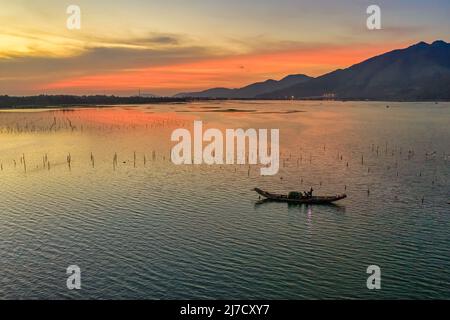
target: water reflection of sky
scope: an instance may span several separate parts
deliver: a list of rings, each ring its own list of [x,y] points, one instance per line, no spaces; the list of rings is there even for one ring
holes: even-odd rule
[[[75,260],[86,267],[86,290],[73,295],[88,298],[260,298],[371,297],[357,275],[365,270],[368,264],[379,263],[390,280],[379,294],[381,298],[449,297],[443,281],[450,266],[448,247],[450,224],[448,209],[450,172],[446,157],[450,152],[450,104],[391,104],[388,110],[383,103],[337,102],[231,102],[197,103],[190,105],[155,105],[138,107],[61,110],[41,112],[0,112],[0,159],[3,169],[0,173],[3,189],[0,205],[1,269],[6,273],[0,293],[4,297],[75,297],[60,287],[59,273]],[[194,119],[203,120],[205,127],[230,128],[279,128],[283,161],[278,176],[261,177],[257,166],[238,165],[228,166],[174,166],[169,158],[171,132],[180,126],[190,128]],[[254,204],[259,199],[252,189],[256,187],[276,192],[308,190],[312,186],[317,194],[347,193],[348,197],[336,206],[291,206],[281,203]],[[223,112],[202,112],[213,106],[227,111]],[[50,170],[42,164],[45,155],[52,165]],[[20,160],[24,155],[27,163],[26,174]],[[118,167],[113,170],[113,157],[117,153]],[[69,152],[72,160],[70,169],[66,161]],[[431,158],[425,154],[433,151],[437,154]],[[91,152],[95,158],[95,167],[91,161]]]

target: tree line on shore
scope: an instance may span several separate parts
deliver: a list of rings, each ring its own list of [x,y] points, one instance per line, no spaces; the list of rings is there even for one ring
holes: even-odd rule
[[[85,95],[81,96],[71,95],[48,95],[26,96],[12,96],[4,95],[0,97],[0,108],[15,108],[36,107],[67,106],[90,105],[107,105],[130,104],[160,103],[175,102],[187,102],[193,100],[188,98],[160,97],[125,96],[103,95]]]

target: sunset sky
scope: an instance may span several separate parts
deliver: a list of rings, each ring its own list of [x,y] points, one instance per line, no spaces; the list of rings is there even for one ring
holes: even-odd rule
[[[270,78],[279,79],[289,74],[303,73],[312,76],[317,76],[338,68],[343,68],[375,55],[423,41],[431,42],[438,39],[449,41],[450,23],[450,2],[446,0],[417,1],[413,0],[384,1],[346,0],[342,1],[306,0],[131,0],[124,1],[50,0],[0,0],[0,94],[18,95],[67,93],[72,94],[109,94],[134,95],[138,92],[170,95],[178,92],[200,90],[212,87],[236,87]],[[366,27],[366,7],[371,4],[378,4],[382,11],[382,30],[369,31]],[[71,3],[81,7],[81,30],[68,30],[66,9]]]

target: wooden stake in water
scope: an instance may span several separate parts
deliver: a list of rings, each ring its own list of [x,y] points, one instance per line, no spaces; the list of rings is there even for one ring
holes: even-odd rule
[[[71,170],[71,154],[69,153],[67,157],[67,162],[69,170]]]
[[[24,153],[22,157],[23,157],[24,172],[26,173],[27,172],[27,168]]]
[[[118,160],[117,153],[115,153],[113,159],[113,169],[116,170],[116,167],[118,163]]]
[[[91,151],[91,158],[90,156],[91,160],[91,162],[93,169],[95,166],[95,160],[93,155]]]

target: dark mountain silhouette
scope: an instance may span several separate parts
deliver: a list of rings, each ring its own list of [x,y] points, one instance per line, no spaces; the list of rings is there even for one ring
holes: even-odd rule
[[[405,49],[396,50],[374,57],[343,70],[340,69],[303,83],[298,84],[276,91],[259,95],[255,98],[270,99],[284,99],[289,98],[302,99],[328,97],[333,97],[337,99],[369,100],[450,100],[450,44],[443,41],[436,41],[431,44],[421,42]]]
[[[180,93],[173,97],[184,97],[207,98],[247,99],[251,99],[259,95],[290,87],[294,85],[302,83],[312,79],[311,77],[301,74],[290,75],[278,81],[270,79],[263,82],[254,83],[244,87],[236,89],[220,88],[214,88],[199,92]]]

